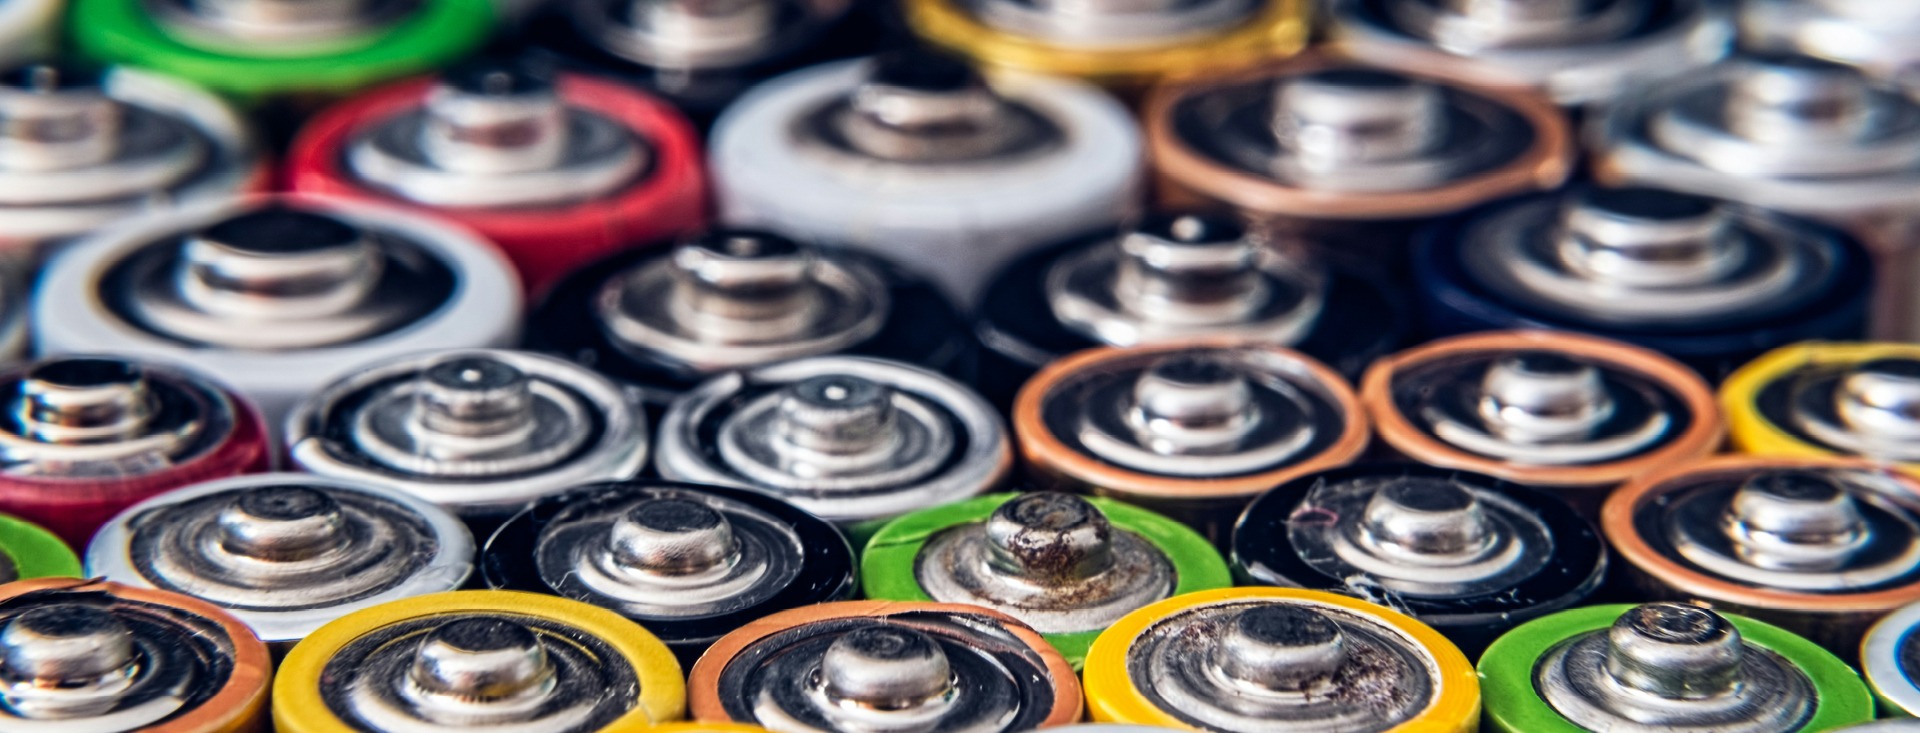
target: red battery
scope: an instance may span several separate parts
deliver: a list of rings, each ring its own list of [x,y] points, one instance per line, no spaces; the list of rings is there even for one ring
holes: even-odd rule
[[[477,62],[430,79],[418,79],[378,89],[322,111],[300,131],[287,154],[287,182],[293,191],[396,203],[430,211],[470,227],[497,244],[517,268],[529,293],[538,293],[567,271],[620,249],[665,240],[701,226],[707,214],[706,182],[697,134],[683,115],[665,102],[619,83],[573,74],[544,75],[539,70],[504,62]],[[451,166],[445,150],[454,147],[477,159]],[[436,145],[422,136],[442,135],[450,144]],[[621,137],[631,142],[631,150],[618,150]],[[522,156],[512,164],[498,163],[508,156]],[[628,160],[625,172],[615,162]]]

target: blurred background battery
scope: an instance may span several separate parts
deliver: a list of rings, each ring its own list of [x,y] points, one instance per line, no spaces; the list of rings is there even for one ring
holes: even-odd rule
[[[1620,100],[1594,130],[1594,175],[1604,183],[1651,185],[1816,218],[1848,229],[1863,240],[1876,258],[1872,329],[1877,338],[1920,337],[1920,302],[1910,284],[1920,270],[1920,248],[1913,245],[1920,223],[1920,207],[1912,193],[1920,183],[1920,103],[1888,83],[1871,80],[1856,69],[1798,56],[1742,56]]]
[[[537,500],[505,523],[488,542],[481,562],[485,582],[491,588],[553,594],[607,608],[647,627],[689,667],[714,641],[750,621],[787,609],[851,598],[856,584],[855,551],[834,526],[784,501],[749,491],[645,479],[628,482],[594,484]]]
[[[1839,657],[1783,629],[1749,618],[1686,604],[1653,603],[1638,606],[1604,605],[1566,611],[1529,622],[1498,640],[1479,661],[1488,733],[1579,733],[1583,731],[1697,730],[1787,733],[1830,730],[1873,718],[1872,700],[1858,676]]]
[[[974,327],[983,348],[976,382],[995,404],[1009,404],[1021,384],[1043,365],[1073,351],[1102,345],[1133,346],[1201,336],[1228,337],[1295,348],[1355,378],[1371,360],[1397,348],[1406,334],[1407,318],[1400,299],[1380,282],[1342,269],[1324,267],[1310,252],[1270,242],[1231,216],[1169,211],[1149,214],[1129,227],[1069,239],[1013,261],[984,290]]]
[[[1920,83],[1920,5],[1879,0],[1739,0],[1738,17],[1742,46],[1777,51],[1791,51],[1862,68],[1911,88]]]
[[[662,409],[677,396],[718,373],[795,359],[832,354],[851,354],[906,361],[960,377],[970,372],[975,350],[961,313],[932,284],[885,261],[844,249],[809,246],[770,232],[741,229],[718,229],[685,239],[674,247],[620,253],[567,277],[530,316],[525,340],[530,349],[558,354],[637,388],[651,407]]]
[[[1094,642],[1087,661],[1085,687],[1093,721],[1232,733],[1285,733],[1313,731],[1348,731],[1354,733],[1467,733],[1477,728],[1480,714],[1480,687],[1468,658],[1434,630],[1390,608],[1332,593],[1285,588],[1233,588],[1193,593],[1155,603],[1120,619]]]
[[[1110,87],[1123,95],[1137,94],[1160,79],[1195,75],[1296,53],[1307,44],[1311,0],[1093,0],[1089,2],[1056,3],[1015,0],[907,0],[903,11],[912,30],[927,41],[949,49],[988,69],[1080,78]]]
[[[288,180],[293,191],[392,202],[428,210],[474,229],[502,250],[515,265],[529,294],[538,294],[569,271],[622,249],[659,241],[697,228],[705,219],[707,202],[698,137],[683,117],[664,102],[613,82],[572,74],[558,75],[534,62],[492,58],[465,62],[432,79],[405,82],[349,99],[308,120],[288,154]]]
[[[814,66],[767,82],[742,97],[716,124],[709,153],[720,218],[730,224],[764,227],[807,242],[851,247],[899,261],[932,278],[962,305],[972,303],[990,275],[1012,259],[1045,243],[1115,224],[1133,210],[1140,166],[1140,136],[1127,109],[1099,90],[1070,81],[1028,76],[985,81],[958,59],[926,52],[898,52],[867,59]]]
[[[279,655],[320,626],[356,610],[403,598],[459,589],[474,567],[475,543],[458,519],[438,507],[395,490],[305,474],[277,473],[216,480],[170,491],[127,509],[98,532],[86,551],[87,576],[141,588],[153,588],[191,596],[220,607],[241,620]]]
[[[455,350],[419,353],[363,365],[307,398],[288,421],[288,458],[301,470],[361,483],[388,486],[445,507],[467,521],[479,541],[529,501],[586,483],[630,479],[646,465],[650,445],[645,413],[633,395],[594,371],[554,357],[508,350]]]
[[[50,57],[58,47],[61,34],[60,25],[64,15],[65,3],[58,0],[19,0],[0,5],[0,65],[37,61]]]
[[[180,369],[113,357],[78,357],[49,359],[0,374],[0,395],[6,395],[8,419],[0,424],[0,511],[45,526],[75,548],[84,548],[98,527],[126,508],[155,495],[199,482],[266,470],[275,454],[258,415],[250,405],[204,376]]]
[[[1867,251],[1849,235],[1813,222],[1684,193],[1655,189],[1578,187],[1566,192],[1493,206],[1439,223],[1421,235],[1414,260],[1424,331],[1433,335],[1512,328],[1555,328],[1601,335],[1660,351],[1715,379],[1768,349],[1807,339],[1850,339],[1865,337],[1874,276]]]
[[[1602,500],[1617,486],[1652,470],[1695,462],[1717,451],[1725,430],[1710,387],[1692,370],[1652,351],[1595,337],[1552,331],[1507,331],[1463,335],[1431,342],[1376,361],[1362,381],[1361,396],[1383,449],[1419,463],[1480,473],[1547,490],[1566,500],[1590,518],[1597,516]]]
[[[1443,75],[1444,69],[1369,67],[1319,54],[1291,60],[1174,82],[1155,90],[1144,113],[1158,196],[1163,205],[1224,207],[1242,214],[1279,241],[1306,246],[1332,263],[1401,280],[1407,279],[1409,238],[1424,220],[1510,196],[1554,188],[1570,175],[1575,152],[1569,124],[1549,100],[1526,91],[1477,86],[1468,78]]]
[[[1865,461],[1842,459],[1726,457],[1652,472],[1615,492],[1603,510],[1601,525],[1631,588],[1642,598],[1704,601],[1720,609],[1778,624],[1840,654],[1854,655],[1868,627],[1891,610],[1920,599],[1920,482]]]
[[[648,631],[612,612],[585,603],[543,595],[502,591],[458,591],[417,597],[363,609],[323,626],[294,648],[280,666],[273,688],[273,720],[277,733],[424,733],[500,729],[562,733],[639,729],[652,723],[678,720],[685,712],[685,686],[673,654]]]
[[[1331,0],[1328,22],[1334,50],[1363,62],[1427,69],[1540,90],[1564,106],[1603,105],[1638,85],[1687,75],[1727,54],[1735,35],[1728,8],[1716,0],[1497,0],[1437,3],[1432,0]]]
[[[891,521],[866,544],[861,558],[863,594],[869,599],[973,604],[1006,613],[1037,629],[1077,670],[1085,660],[1087,648],[1109,624],[1138,608],[1175,595],[1232,586],[1232,578],[1223,559],[1206,539],[1178,522],[1112,499],[1052,492],[997,494],[915,512]]]
[[[55,245],[144,212],[192,205],[269,184],[250,128],[225,102],[195,87],[155,73],[121,66],[102,70],[66,64],[31,62],[0,69],[0,116],[9,121],[0,131],[0,259],[17,259],[30,268]],[[0,17],[14,6],[0,4]]]
[[[253,733],[266,729],[268,685],[273,670],[268,650],[243,623],[210,604],[178,594],[126,587],[108,582],[53,578],[0,584],[0,669],[8,683],[7,704],[0,707],[0,728],[13,733],[34,733],[77,730],[98,733]]]
[[[341,373],[387,356],[433,349],[501,345],[519,336],[520,286],[509,265],[488,243],[441,221],[370,204],[297,196],[238,198],[134,219],[65,250],[44,272],[33,310],[35,350],[42,355],[107,351],[191,364],[234,386],[259,406],[277,434],[294,404]]]
[[[21,580],[49,577],[81,577],[81,566],[74,550],[58,537],[45,528],[15,517],[0,514],[0,584]]]
[[[1361,455],[1368,441],[1367,418],[1352,390],[1338,374],[1307,357],[1281,347],[1185,341],[1161,346],[1088,350],[1063,358],[1042,369],[1021,391],[1011,415],[1019,453],[1035,488],[1084,492],[1130,502],[1184,522],[1224,547],[1235,519],[1251,498],[1297,476],[1350,463]]]
[[[1602,584],[1608,552],[1595,526],[1564,502],[1546,492],[1470,472],[1414,465],[1372,465],[1341,468],[1300,476],[1253,500],[1234,528],[1231,552],[1236,574],[1247,584],[1306,588],[1346,594],[1389,605],[1435,628],[1472,659],[1503,632],[1531,619],[1583,604]]]
[[[1859,669],[1873,692],[1883,716],[1910,719],[1920,712],[1920,633],[1920,604],[1909,604],[1886,616],[1872,626],[1861,644]]]
[[[1763,456],[1861,456],[1896,464],[1908,473],[1920,473],[1920,345],[1886,342],[1809,342],[1779,348],[1751,362],[1729,376],[1720,389],[1721,406],[1726,415],[1732,447],[1739,452]]]
[[[1013,456],[1001,415],[967,387],[942,375],[896,362],[854,357],[815,357],[720,375],[676,400],[661,421],[654,469],[666,478],[703,484],[739,487],[774,496],[847,529],[857,549],[884,521],[906,513],[967,499],[997,488],[1007,479]]]
[[[687,689],[693,717],[703,720],[754,722],[776,731],[812,730],[833,733],[894,730],[973,731],[977,733],[1009,733],[1076,722],[1082,715],[1081,687],[1070,666],[1034,630],[999,612],[970,605],[849,600],[794,609],[751,622],[719,640],[691,671]]]

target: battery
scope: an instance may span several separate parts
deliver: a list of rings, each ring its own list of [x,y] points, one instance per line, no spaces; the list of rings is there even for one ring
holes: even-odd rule
[[[369,362],[417,351],[507,344],[519,336],[520,287],[508,263],[485,241],[440,221],[370,204],[285,195],[239,198],[134,219],[73,245],[47,267],[32,308],[34,348],[41,355],[106,352],[191,364],[228,383],[260,407],[273,431],[280,430],[295,402],[339,375]]]
[[[479,539],[528,502],[584,483],[628,479],[638,474],[647,462],[649,443],[645,415],[635,397],[610,380],[573,362],[527,352],[489,349],[460,349],[418,353],[366,364],[308,397],[288,421],[288,457],[301,470],[360,483],[391,487],[442,506],[467,520]]]
[[[475,542],[457,518],[434,505],[392,489],[304,474],[277,473],[208,481],[162,494],[129,508],[101,529],[86,550],[87,575],[138,588],[154,588],[197,598],[220,607],[241,620],[279,654],[322,625],[354,611],[403,598],[459,589],[474,567]]]
[[[997,71],[1075,77],[1110,87],[1123,94],[1137,94],[1161,79],[1210,73],[1296,52],[1306,47],[1311,0],[1222,0],[1129,2],[1110,0],[1058,3],[1011,0],[907,0],[904,10],[911,29],[924,39]]]
[[[623,252],[567,276],[530,315],[525,342],[533,350],[557,354],[612,377],[641,392],[649,405],[663,410],[666,403],[714,375],[777,362],[831,354],[863,355],[909,362],[964,378],[971,370],[975,351],[963,316],[932,284],[883,260],[845,249],[808,245],[771,232],[747,229],[717,229],[683,240],[675,247]]]
[[[1899,339],[1920,336],[1920,301],[1908,285],[1920,268],[1920,249],[1912,246],[1920,212],[1910,193],[1920,182],[1920,103],[1890,83],[1869,79],[1856,69],[1803,57],[1757,55],[1743,56],[1621,100],[1595,125],[1593,169],[1595,178],[1608,185],[1642,184],[1658,186],[1814,218],[1848,229],[1865,242],[1876,260],[1872,327],[1875,338]]]
[[[133,588],[96,580],[49,578],[0,584],[0,667],[8,684],[5,706],[0,706],[0,728],[13,733],[50,733],[61,730],[100,733],[252,733],[266,729],[267,692],[272,669],[267,648],[241,622],[211,604],[173,593]]]
[[[1081,687],[1070,666],[1036,631],[999,612],[970,605],[879,601],[843,601],[788,610],[749,623],[719,640],[692,669],[687,686],[692,715],[699,720],[752,722],[777,731],[815,730],[841,733],[896,730],[1008,733],[1073,723],[1082,717]]]
[[[80,561],[74,552],[58,537],[46,529],[21,519],[0,513],[0,584],[23,580],[51,577],[82,577]]]
[[[1873,703],[1864,683],[1839,657],[1790,632],[1754,619],[1699,606],[1674,603],[1651,603],[1643,605],[1601,605],[1566,611],[1528,622],[1496,641],[1480,661],[1486,715],[1483,729],[1491,733],[1576,733],[1586,731],[1704,730],[1753,733],[1823,731],[1873,719]]]
[[[1913,88],[1920,80],[1920,51],[1916,51],[1916,41],[1920,41],[1920,6],[1871,0],[1740,0],[1738,17],[1742,46],[1775,51],[1791,51],[1866,69],[1874,74]]]
[[[1658,350],[1716,379],[1768,349],[1810,339],[1857,339],[1866,335],[1873,276],[1869,255],[1859,242],[1842,231],[1802,219],[1679,192],[1648,188],[1578,189],[1489,207],[1441,222],[1419,236],[1414,258],[1423,331],[1435,335],[1514,328],[1555,328],[1602,336]]]
[[[1449,3],[1426,0],[1332,0],[1328,20],[1334,50],[1363,62],[1436,69],[1542,91],[1568,107],[1604,105],[1637,86],[1687,75],[1725,56],[1734,41],[1734,27],[1726,6],[1713,0],[1626,0],[1531,2],[1524,0]]]
[[[901,52],[867,59],[824,64],[779,77],[744,94],[716,123],[709,154],[720,217],[728,224],[765,227],[801,240],[831,243],[877,254],[921,269],[960,303],[971,305],[990,274],[1020,255],[1049,242],[1118,223],[1133,211],[1142,147],[1135,122],[1121,104],[1097,89],[1066,80],[1025,76],[986,81],[956,58],[922,52]]]
[[[563,733],[635,729],[684,717],[686,688],[672,653],[648,631],[614,613],[585,603],[543,595],[505,591],[460,591],[414,597],[363,609],[325,625],[295,647],[281,664],[273,687],[273,721],[278,733],[418,733],[496,728]]]
[[[1887,615],[1870,628],[1861,645],[1860,669],[1874,694],[1882,714],[1910,718],[1920,713],[1920,669],[1920,637],[1913,633],[1920,624],[1920,604],[1909,604]]]
[[[290,6],[282,0],[228,0],[202,3],[189,0],[79,0],[72,5],[67,28],[71,51],[92,61],[142,67],[196,84],[251,105],[275,99],[340,96],[381,81],[434,69],[475,49],[492,30],[497,17],[492,0],[327,0]]]
[[[748,622],[781,610],[852,598],[856,582],[854,549],[833,525],[789,503],[751,491],[646,479],[627,482],[594,484],[537,500],[503,524],[488,542],[481,564],[488,587],[553,594],[607,608],[646,627],[669,647],[687,667],[716,640]]]
[[[59,243],[139,214],[218,199],[237,192],[265,188],[267,175],[250,129],[230,107],[205,91],[151,72],[126,67],[96,68],[28,61],[0,68],[0,115],[12,121],[0,133],[7,159],[0,176],[0,255],[31,269]],[[5,16],[35,2],[0,5],[0,37],[4,37]]]
[[[983,347],[978,383],[993,402],[1008,405],[1021,384],[1043,365],[1074,351],[1101,345],[1130,346],[1202,336],[1229,337],[1293,347],[1354,378],[1374,359],[1399,347],[1410,320],[1398,295],[1374,279],[1340,268],[1327,267],[1308,252],[1269,241],[1233,217],[1199,212],[1164,211],[1148,214],[1132,226],[1071,238],[1015,260],[992,279],[982,297],[974,327]]]
[[[1011,416],[1018,450],[1034,488],[1078,491],[1125,501],[1182,521],[1224,548],[1233,522],[1250,499],[1299,475],[1350,463],[1362,454],[1369,437],[1366,416],[1351,388],[1331,368],[1283,347],[1200,341],[1127,348],[1103,348],[1079,352],[1046,366],[1021,389]]]
[[[1570,125],[1552,101],[1523,90],[1485,86],[1434,67],[1415,69],[1367,66],[1312,52],[1293,59],[1170,83],[1155,90],[1143,112],[1159,201],[1165,206],[1226,208],[1240,213],[1274,239],[1317,253],[1332,263],[1406,282],[1411,237],[1423,221],[1508,197],[1555,188],[1567,179],[1576,153]]]
[[[1837,652],[1852,654],[1870,625],[1891,610],[1920,599],[1920,497],[1920,482],[1862,459],[1723,457],[1648,473],[1614,492],[1603,509],[1600,526],[1621,563],[1626,582],[1643,598],[1705,601],[1723,610],[1771,622]]]
[[[1232,578],[1223,559],[1205,538],[1175,521],[1116,500],[1053,492],[995,494],[914,512],[889,522],[866,544],[861,559],[862,591],[868,599],[972,604],[1009,614],[1037,630],[1077,669],[1083,664],[1088,646],[1111,623],[1140,607],[1175,595],[1232,586]]]
[[[1600,587],[1607,564],[1607,548],[1593,524],[1549,492],[1466,471],[1417,465],[1369,464],[1302,475],[1256,498],[1235,525],[1231,551],[1236,576],[1245,584],[1307,588],[1351,595],[1407,613],[1443,634],[1470,657],[1475,657],[1499,635],[1526,621],[1582,604]]]
[[[1161,601],[1133,612],[1101,634],[1088,653],[1085,684],[1093,721],[1232,733],[1303,731],[1339,731],[1347,733],[1466,733],[1476,729],[1480,715],[1480,687],[1471,664],[1461,652],[1432,628],[1388,608],[1337,594],[1298,589],[1253,587],[1203,591]]]
[[[775,496],[847,529],[857,548],[886,520],[906,513],[974,497],[1004,484],[1011,468],[1012,450],[1000,414],[967,387],[949,377],[901,363],[860,357],[829,356],[803,359],[719,375],[675,401],[661,421],[655,470],[668,479],[722,486],[735,486]]]
[[[288,153],[287,176],[292,190],[323,195],[392,202],[433,212],[473,229],[502,250],[514,264],[530,294],[540,292],[570,270],[624,248],[655,243],[698,227],[706,216],[706,183],[696,134],[684,118],[663,101],[613,82],[574,74],[557,75],[535,63],[491,58],[462,63],[431,80],[413,80],[369,92],[322,111],[305,125]]]
[[[1810,342],[1777,348],[1731,374],[1720,389],[1721,406],[1727,417],[1731,447],[1743,453],[1764,456],[1865,456],[1897,465],[1910,473],[1920,473],[1920,426],[1910,405],[1920,394],[1920,345],[1886,342],[1852,343]]]
[[[1551,331],[1505,331],[1471,334],[1434,341],[1377,361],[1362,381],[1361,393],[1380,441],[1400,455],[1419,463],[1475,472],[1553,491],[1592,517],[1613,487],[1653,470],[1689,463],[1713,454],[1725,432],[1711,389],[1693,370],[1655,352],[1598,337]]]
[[[6,395],[9,419],[0,424],[0,511],[50,529],[71,547],[84,548],[96,529],[127,507],[158,494],[203,481],[267,470],[274,454],[257,413],[250,405],[204,376],[186,370],[114,357],[75,356],[49,359],[0,373],[0,395]]]
[[[0,5],[0,64],[10,64],[39,60],[52,56],[60,35],[60,23],[65,4],[56,0],[26,0]]]

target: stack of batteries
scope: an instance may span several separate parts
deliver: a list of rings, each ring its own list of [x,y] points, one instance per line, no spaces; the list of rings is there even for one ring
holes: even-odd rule
[[[0,733],[1017,733],[1043,727],[1231,733],[1767,733],[1920,730],[1920,701],[1920,2],[1897,0],[1003,0],[1000,0],[0,0]]]

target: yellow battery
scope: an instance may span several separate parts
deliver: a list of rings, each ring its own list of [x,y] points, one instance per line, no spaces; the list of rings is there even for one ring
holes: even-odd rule
[[[767,729],[748,723],[713,721],[687,721],[635,728],[604,728],[600,733],[770,733]]]
[[[279,669],[271,698],[276,733],[350,733],[382,725],[381,715],[418,730],[466,730],[462,721],[414,717],[405,694],[381,700],[382,691],[403,685],[358,685],[355,675],[394,673],[413,675],[404,686],[424,689],[461,705],[455,717],[544,727],[548,731],[601,730],[637,731],[685,717],[685,683],[678,662],[666,645],[639,625],[609,610],[559,597],[511,591],[459,591],[414,597],[355,612],[321,627],[293,648]],[[548,694],[580,694],[583,701],[568,720],[516,719],[511,716],[535,707],[507,681],[544,669],[554,676],[551,684],[524,685],[526,690],[547,689]],[[446,677],[484,680],[488,689],[476,692],[436,686],[445,681],[430,672],[447,669]],[[637,692],[625,701],[606,702],[620,695],[600,695],[596,682],[606,690],[627,689],[637,681]],[[498,671],[474,665],[504,663]]]
[[[1789,457],[1861,456],[1889,463],[1912,475],[1920,476],[1920,398],[1920,344],[1884,342],[1806,342],[1770,351],[1735,371],[1722,384],[1719,395],[1734,450],[1751,455]]]
[[[1393,733],[1472,733],[1480,720],[1480,690],[1477,674],[1464,654],[1437,631],[1402,613],[1344,595],[1288,588],[1256,587],[1204,591],[1178,596],[1142,608],[1109,627],[1090,647],[1082,682],[1093,721],[1239,733],[1320,729],[1338,724],[1364,725]],[[1211,689],[1197,688],[1201,681],[1222,685],[1224,694],[1245,684],[1259,684],[1284,694],[1293,685],[1311,685],[1313,694],[1273,697],[1294,699],[1301,709],[1287,712],[1287,720],[1263,719],[1225,707],[1209,707]],[[1340,714],[1335,708],[1363,708],[1382,719],[1362,722],[1314,717],[1316,702],[1345,701],[1326,710],[1328,715]],[[1215,680],[1212,675],[1185,675],[1174,669],[1146,669],[1144,665],[1172,666],[1209,665],[1235,679]],[[1176,689],[1155,689],[1150,696],[1134,684],[1141,679],[1157,680]],[[1354,695],[1367,696],[1366,704],[1350,705]],[[1414,677],[1426,676],[1424,689]]]
[[[1158,80],[1244,65],[1258,60],[1292,55],[1305,47],[1309,29],[1307,0],[1257,0],[1237,15],[1219,9],[1234,4],[1228,0],[1213,0],[1194,3],[1163,3],[1164,7],[1123,11],[1098,7],[1101,0],[1073,4],[1074,12],[1006,0],[905,0],[905,14],[914,33],[990,68],[1079,78],[1124,92],[1137,92]]]

